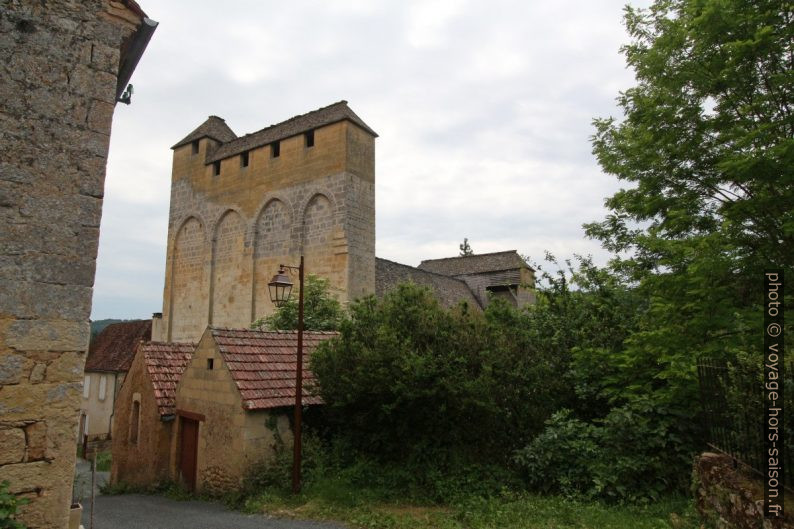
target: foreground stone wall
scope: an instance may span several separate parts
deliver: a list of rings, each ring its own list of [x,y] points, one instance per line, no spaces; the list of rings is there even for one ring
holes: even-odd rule
[[[33,500],[23,510],[21,520],[32,528],[66,527],[71,497],[75,457],[75,443],[95,269],[106,162],[122,40],[135,31],[135,18],[121,3],[95,0],[32,2],[10,0],[0,3],[0,198],[0,480],[10,480],[11,491]]]
[[[764,492],[763,485],[757,477],[740,468],[734,469],[732,458],[723,454],[703,453],[696,460],[694,470],[694,490],[696,507],[707,527],[715,527],[719,529],[773,529],[794,528],[794,520],[789,509],[793,502],[786,501],[787,515],[785,519],[771,520],[764,520]]]

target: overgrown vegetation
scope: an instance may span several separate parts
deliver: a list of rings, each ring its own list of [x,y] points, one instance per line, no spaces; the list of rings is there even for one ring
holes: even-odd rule
[[[9,492],[10,482],[5,480],[0,483],[0,529],[26,529],[25,525],[15,519],[20,507],[28,503],[28,499],[19,497]]]

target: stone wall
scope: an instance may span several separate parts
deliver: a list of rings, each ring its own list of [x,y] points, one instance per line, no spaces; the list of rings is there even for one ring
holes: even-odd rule
[[[719,529],[773,529],[794,528],[794,517],[789,510],[785,519],[773,520],[765,520],[763,515],[764,505],[764,486],[758,477],[740,467],[734,468],[732,457],[723,454],[703,453],[696,460],[693,475],[696,508],[707,526]],[[793,504],[792,498],[786,497],[786,508]]]
[[[89,321],[110,129],[115,102],[121,40],[134,32],[136,17],[120,3],[100,0],[35,2],[11,0],[0,3],[0,220],[0,430],[0,480],[10,480],[12,491],[34,500],[23,509],[21,520],[31,527],[66,527],[70,502],[75,458],[75,443],[85,356],[89,335]]]
[[[208,324],[230,327],[248,327],[252,321],[274,311],[266,286],[281,264],[297,265],[300,255],[304,253],[307,273],[327,277],[341,301],[374,292],[375,207],[374,202],[374,138],[351,123],[344,121],[316,128],[314,146],[307,148],[301,135],[281,140],[279,157],[272,157],[270,144],[248,151],[249,165],[243,166],[238,155],[222,160],[220,175],[213,174],[212,165],[204,165],[207,151],[217,147],[217,142],[206,137],[198,141],[197,153],[189,143],[174,150],[166,273],[163,302],[163,336],[153,335],[153,340],[176,341],[197,341]]]
[[[522,268],[516,269],[454,276],[466,283],[480,302],[483,307],[488,306],[489,296],[488,287],[507,285],[519,285],[514,297],[508,294],[508,300],[520,307],[536,302],[534,293],[523,285],[534,285],[534,276],[530,270]]]
[[[145,486],[152,485],[170,478],[169,468],[171,435],[174,421],[161,421],[151,381],[144,362],[143,354],[137,353],[122,387],[117,396],[113,424],[111,472],[111,483],[123,483]],[[137,401],[139,408],[138,433],[136,441],[131,435],[133,427],[132,420],[133,403]]]

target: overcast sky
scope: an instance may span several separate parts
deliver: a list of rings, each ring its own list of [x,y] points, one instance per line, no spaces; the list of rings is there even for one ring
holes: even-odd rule
[[[92,318],[146,318],[162,310],[172,146],[212,114],[222,117],[239,136],[342,99],[381,136],[376,141],[376,254],[381,257],[416,266],[422,259],[455,256],[465,236],[476,253],[515,249],[540,262],[546,249],[560,257],[591,253],[599,264],[608,258],[597,242],[584,239],[581,224],[604,217],[603,199],[620,187],[614,178],[601,172],[591,151],[592,118],[621,115],[614,98],[634,82],[618,48],[629,40],[622,24],[623,0],[529,1],[355,1],[231,2],[141,0],[142,8],[160,24],[131,80],[135,88],[131,106],[116,106],[109,155]]]

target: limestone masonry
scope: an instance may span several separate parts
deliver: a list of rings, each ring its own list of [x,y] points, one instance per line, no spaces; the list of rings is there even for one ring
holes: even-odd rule
[[[295,265],[304,254],[307,272],[328,278],[341,302],[375,292],[375,276],[374,133],[343,101],[238,138],[221,118],[213,116],[173,147],[172,180],[162,321],[154,323],[152,339],[168,342],[198,341],[207,326],[247,328],[253,320],[273,312],[267,285],[281,263]]]
[[[11,492],[30,499],[19,519],[31,528],[66,528],[69,516],[76,449],[75,441],[83,380],[83,368],[89,336],[89,321],[110,130],[114,109],[156,25],[134,1],[93,0],[40,2],[7,0],[0,3],[0,229],[0,481],[9,480]]]

